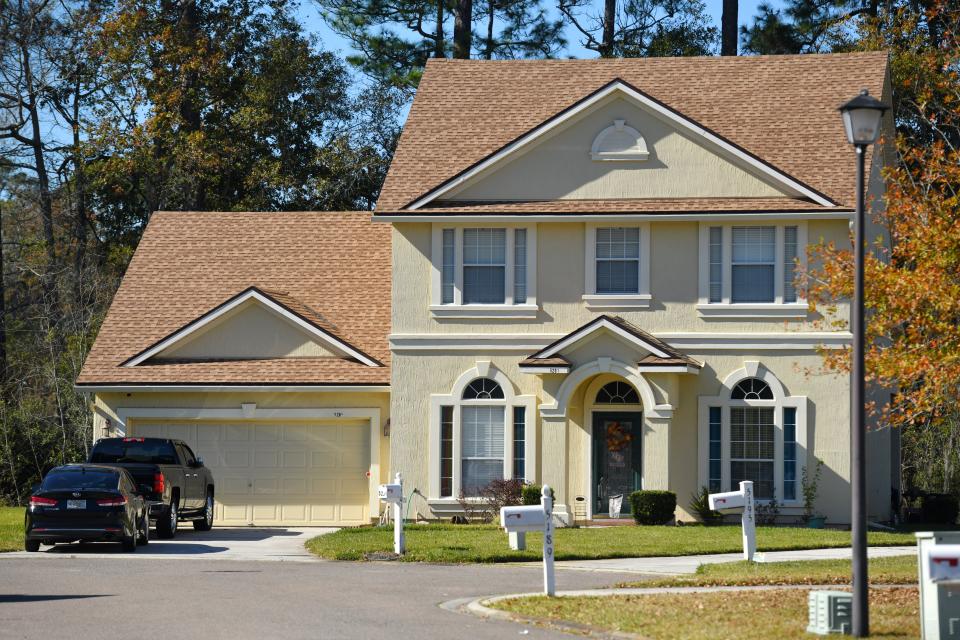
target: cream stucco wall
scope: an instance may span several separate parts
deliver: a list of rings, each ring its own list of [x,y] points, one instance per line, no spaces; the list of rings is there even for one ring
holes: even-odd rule
[[[821,357],[813,351],[802,352],[785,350],[749,353],[699,352],[690,354],[706,364],[700,374],[645,374],[659,402],[668,401],[674,408],[668,420],[650,420],[644,406],[643,487],[662,488],[677,492],[680,519],[693,519],[685,510],[690,495],[701,485],[698,404],[700,396],[717,396],[724,378],[744,366],[745,361],[758,361],[778,378],[789,396],[806,396],[807,451],[825,462],[816,507],[834,524],[849,522],[849,402],[845,379],[820,372]],[[563,380],[563,375],[536,375],[520,373],[517,363],[525,354],[486,353],[455,355],[426,352],[397,354],[394,359],[391,412],[395,434],[391,442],[391,467],[420,488],[428,486],[431,466],[438,464],[438,452],[430,451],[430,394],[449,393],[457,378],[481,360],[489,362],[509,378],[517,394],[536,394],[538,406],[550,404]],[[561,420],[536,417],[539,436],[537,481],[551,483],[563,508],[573,513],[579,495],[588,503],[592,497],[591,442],[593,395],[601,383],[620,378],[613,374],[601,374],[581,382],[570,394],[566,414]],[[869,440],[869,511],[871,518],[884,519],[889,515],[890,478],[889,432],[872,430]],[[783,506],[782,515],[795,518],[803,511],[799,503]],[[413,504],[425,518],[433,515],[428,504],[424,499]],[[594,355],[587,348],[580,354],[585,361]]]
[[[705,141],[679,129],[677,124],[630,100],[614,96],[532,145],[529,150],[502,163],[473,179],[449,197],[456,200],[522,200],[697,197],[757,197],[791,195],[795,193],[758,177],[756,169],[748,170],[745,165]],[[593,161],[590,152],[594,139],[617,119],[622,119],[644,137],[649,153],[647,160],[625,162]]]
[[[537,224],[537,261],[536,286],[539,311],[533,319],[435,319],[431,314],[431,225],[427,223],[396,223],[393,238],[394,281],[393,285],[392,334],[453,333],[520,333],[561,334],[571,331],[596,317],[597,312],[589,310],[581,297],[585,292],[585,224],[581,222]],[[786,330],[825,330],[819,314],[809,314],[806,320],[760,319],[722,319],[701,317],[696,308],[699,296],[698,279],[699,224],[695,222],[654,222],[650,224],[650,279],[652,302],[647,309],[612,311],[650,332],[780,332]],[[840,245],[848,241],[848,223],[843,220],[812,220],[806,223],[808,241],[811,245],[822,239]]]
[[[310,336],[301,328],[268,309],[255,300],[251,300],[176,344],[158,354],[157,359],[252,358],[317,357],[337,355],[318,340]]]

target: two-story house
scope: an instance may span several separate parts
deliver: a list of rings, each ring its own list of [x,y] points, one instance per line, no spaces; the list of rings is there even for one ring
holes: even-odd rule
[[[854,158],[835,108],[863,88],[889,101],[886,54],[566,61],[429,61],[374,213],[159,213],[153,217],[77,384],[92,395],[96,437],[108,433],[177,435],[193,445],[218,475],[217,516],[222,523],[348,524],[368,521],[378,513],[375,485],[402,471],[408,490],[419,489],[410,508],[426,518],[448,517],[492,479],[518,478],[554,486],[558,513],[566,522],[604,515],[609,497],[642,488],[675,490],[682,518],[689,495],[705,485],[715,492],[752,479],[759,499],[777,498],[784,516],[800,515],[802,470],[816,458],[824,462],[816,508],[837,524],[849,521],[849,399],[847,378],[822,372],[820,349],[848,348],[851,336],[809,307],[795,278],[814,242],[848,243],[855,189]],[[869,434],[869,514],[878,519],[890,515],[891,434],[877,426]],[[870,165],[870,193],[878,205],[885,148],[876,146]]]

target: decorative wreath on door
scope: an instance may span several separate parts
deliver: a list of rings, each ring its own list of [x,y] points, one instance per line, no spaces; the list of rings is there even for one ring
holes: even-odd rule
[[[632,441],[632,435],[628,429],[618,421],[614,421],[607,424],[606,431],[607,450],[612,451],[620,451],[626,448]]]

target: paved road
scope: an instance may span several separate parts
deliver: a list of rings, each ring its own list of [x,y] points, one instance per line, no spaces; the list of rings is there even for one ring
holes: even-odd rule
[[[538,590],[542,586],[540,568],[516,566],[451,566],[391,563],[288,562],[211,560],[204,558],[158,560],[120,554],[110,559],[51,553],[48,557],[0,557],[0,638],[145,638],[161,637],[248,638],[362,638],[366,639],[533,638],[570,637],[559,633],[502,621],[481,619],[440,609],[438,604],[455,599]],[[603,586],[627,579],[636,579],[636,575],[602,572],[558,571],[558,589],[577,589]]]

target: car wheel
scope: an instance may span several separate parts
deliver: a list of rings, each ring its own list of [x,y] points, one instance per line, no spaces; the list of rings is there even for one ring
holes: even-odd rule
[[[206,500],[203,519],[193,521],[194,529],[198,531],[208,531],[212,529],[214,514],[214,501],[212,493],[208,491],[206,496]]]
[[[142,517],[140,527],[138,531],[137,542],[138,545],[147,545],[149,542],[149,514],[145,511]]]
[[[137,548],[138,532],[137,524],[135,523],[134,530],[130,536],[124,536],[121,542],[123,552],[129,553],[131,552],[135,552]]]
[[[161,518],[158,519],[156,529],[160,538],[167,539],[172,539],[175,535],[178,525],[178,514],[176,502],[173,501]]]
[[[38,552],[40,547],[40,541],[36,540],[25,540],[24,547],[27,552]]]

